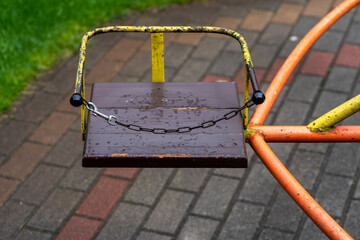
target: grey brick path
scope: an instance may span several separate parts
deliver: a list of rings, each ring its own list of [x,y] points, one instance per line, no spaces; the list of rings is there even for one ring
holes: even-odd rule
[[[111,169],[111,175],[105,169],[87,169],[80,167],[83,144],[80,139],[80,123],[79,112],[67,104],[74,85],[77,63],[77,55],[63,61],[39,78],[32,87],[32,94],[22,97],[14,108],[0,117],[0,239],[98,239],[160,240],[305,239],[327,239],[283,190],[247,144],[249,167],[245,169],[220,168],[216,169],[175,169],[171,168],[125,169]],[[274,63],[287,57],[299,41],[319,20],[326,6],[318,5],[323,1],[305,0],[208,0],[133,13],[122,19],[116,19],[108,25],[215,25],[231,28],[241,33],[247,40],[263,91],[270,85],[267,76],[274,71]],[[360,239],[360,143],[273,143],[269,146],[298,180],[323,207],[356,239]],[[314,46],[312,50],[334,55],[330,68],[318,75],[300,73],[304,64],[300,63],[295,78],[285,86],[266,121],[266,125],[304,125],[346,100],[360,92],[360,70],[352,66],[336,64],[342,46],[350,45],[360,47],[360,9],[350,12],[331,28]],[[205,34],[165,34],[165,71],[167,81],[204,81],[211,77],[234,80],[243,65],[240,46],[236,41],[222,37]],[[107,34],[98,36],[89,47],[85,68],[88,80],[87,89],[96,81],[127,82],[151,81],[150,43],[148,34]],[[98,182],[105,174],[107,179],[129,182],[122,195],[113,200],[111,206],[102,206],[101,197],[89,195]],[[102,219],[87,215],[87,202],[109,210]],[[360,117],[358,112],[342,124],[360,125]],[[340,1],[329,0],[325,1],[329,8]],[[321,61],[312,63],[321,66]],[[80,204],[83,210],[77,213]]]

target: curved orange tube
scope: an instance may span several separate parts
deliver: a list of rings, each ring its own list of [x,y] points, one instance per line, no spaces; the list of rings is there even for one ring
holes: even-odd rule
[[[270,111],[278,96],[290,75],[303,57],[319,37],[329,28],[341,17],[355,6],[360,3],[360,0],[347,0],[342,3],[327,15],[317,24],[313,28],[301,41],[288,57],[268,88],[265,94],[266,98],[265,102],[257,107],[254,114],[249,123],[249,125],[254,125],[259,126],[263,124]]]
[[[330,132],[323,133],[319,132],[313,132],[306,126],[256,126],[248,128],[254,132],[254,133],[262,136],[266,142],[360,142],[360,126],[337,126]]]
[[[320,206],[291,174],[272,151],[260,135],[252,134],[249,138],[251,146],[260,158],[271,173],[279,183],[302,209],[324,233],[331,239],[352,239],[352,237],[346,233],[336,221],[332,219],[330,215]]]

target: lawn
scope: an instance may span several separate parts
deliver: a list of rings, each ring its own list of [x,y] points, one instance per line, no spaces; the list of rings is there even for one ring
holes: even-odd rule
[[[116,17],[124,16],[132,10],[142,10],[154,6],[166,6],[172,3],[188,2],[191,0],[59,0],[0,0],[0,114],[7,110],[13,102],[26,87],[28,83],[32,81],[45,70],[51,68],[59,59],[68,57],[73,54],[78,47],[82,36],[87,30],[91,29]]]

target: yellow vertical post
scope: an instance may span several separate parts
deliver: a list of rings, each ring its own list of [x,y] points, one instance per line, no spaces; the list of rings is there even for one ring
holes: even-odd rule
[[[151,33],[151,43],[152,63],[152,82],[165,82],[164,65],[164,50],[163,37],[163,33]]]
[[[245,67],[245,81],[244,98],[244,102],[245,104],[248,100],[249,102],[249,76],[248,69],[249,68]],[[248,108],[245,108],[243,112],[243,120],[244,130],[248,129],[247,128],[248,120]]]

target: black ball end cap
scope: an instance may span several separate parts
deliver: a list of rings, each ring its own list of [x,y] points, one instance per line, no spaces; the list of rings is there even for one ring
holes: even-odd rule
[[[261,104],[265,101],[265,96],[260,90],[256,90],[258,91],[255,91],[252,97],[252,100],[256,105]]]
[[[77,93],[76,93],[72,95],[70,99],[70,104],[75,107],[78,107],[82,105],[83,103],[83,99],[81,95]]]

